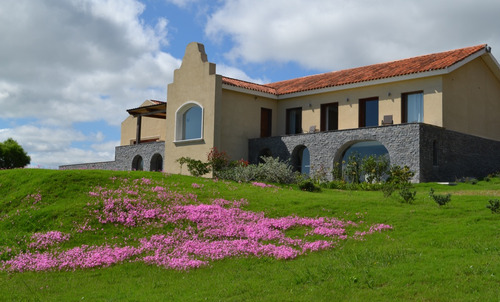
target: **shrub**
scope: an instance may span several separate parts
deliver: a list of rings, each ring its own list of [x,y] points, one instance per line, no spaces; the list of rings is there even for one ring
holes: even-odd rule
[[[407,203],[411,204],[415,200],[416,192],[415,190],[410,190],[411,187],[409,186],[404,186],[400,189],[399,194],[402,197],[404,202]]]
[[[222,179],[231,180],[238,182],[247,182],[260,180],[258,178],[258,167],[255,165],[250,165],[246,166],[242,165],[236,165],[236,166],[225,169],[216,173],[216,176]]]
[[[348,158],[348,160],[345,166],[345,170],[344,174],[348,182],[356,184],[360,183],[360,179],[362,170],[361,166],[362,160],[360,157],[359,153],[353,152]]]
[[[410,189],[412,186],[411,179],[414,175],[414,172],[410,170],[408,166],[401,167],[398,165],[393,165],[389,170],[389,176],[385,183],[383,184],[382,189],[383,193],[386,198],[391,196],[394,191],[399,190],[401,191],[399,193],[405,202],[412,203],[408,201],[414,201],[411,198],[411,193]]]
[[[313,192],[320,192],[321,190],[321,188],[314,183],[310,178],[299,183],[299,186],[300,190],[304,191]]]
[[[212,169],[214,173],[222,170],[227,167],[228,167],[230,162],[229,157],[225,151],[220,151],[215,147],[211,149],[209,153],[208,152],[207,158],[208,162]]]
[[[346,163],[345,162],[339,163],[341,162],[335,162],[332,171],[332,179],[335,181],[343,181],[342,172],[342,165]]]
[[[408,166],[401,167],[398,165],[393,165],[389,170],[389,177],[387,180],[388,183],[391,183],[397,185],[407,184],[411,182],[411,178],[416,174],[414,172],[410,170]]]
[[[434,190],[435,189],[431,188],[429,194],[430,197],[440,206],[441,206],[445,205],[451,201],[451,194],[442,195],[436,194],[435,195]]]
[[[492,213],[496,214],[500,214],[500,200],[496,199],[495,200],[491,199],[493,200],[489,200],[489,205],[485,206],[490,209]]]
[[[182,168],[183,164],[187,164],[188,171],[189,171],[192,176],[198,177],[206,174],[210,172],[210,163],[203,163],[202,161],[193,159],[188,157],[181,157],[177,161],[180,165],[182,170]]]
[[[343,190],[347,189],[347,183],[345,181],[341,180],[336,180],[329,182],[326,187],[330,189],[334,189]]]
[[[371,155],[367,157],[364,157],[361,164],[362,170],[364,173],[366,182],[371,183],[380,183],[383,177],[388,173],[389,167],[389,161],[386,155],[378,156]]]
[[[288,162],[281,161],[277,158],[269,157],[262,157],[263,162],[256,165],[246,165],[243,163],[232,166],[217,172],[216,176],[225,179],[240,182],[258,181],[272,183],[280,183],[285,184],[296,183],[300,180],[302,180],[300,173],[294,171]]]
[[[262,157],[262,163],[259,163],[257,171],[258,173],[258,180],[266,182],[288,184],[297,182],[297,176],[298,172],[294,172],[291,166],[288,161],[282,161],[278,158],[268,157]]]
[[[313,183],[320,184],[326,183],[328,182],[327,175],[328,174],[326,168],[322,165],[318,168],[320,169],[314,169],[312,173],[311,174],[311,179],[315,182]]]

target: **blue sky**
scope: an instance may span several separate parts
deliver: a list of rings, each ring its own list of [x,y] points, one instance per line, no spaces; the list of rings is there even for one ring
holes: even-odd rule
[[[486,43],[490,45],[495,58],[500,58],[500,1],[496,0],[407,0],[349,0],[58,0],[2,0],[0,8],[0,142],[11,136],[22,145],[32,158],[32,167],[53,168],[63,164],[112,160],[120,138],[120,124],[127,116],[126,109],[136,107],[148,98],[166,101],[167,85],[172,81],[173,71],[180,65],[187,43],[195,41],[203,43],[209,60],[217,65],[217,73],[236,78],[261,83],[272,82],[324,72],[383,62]]]

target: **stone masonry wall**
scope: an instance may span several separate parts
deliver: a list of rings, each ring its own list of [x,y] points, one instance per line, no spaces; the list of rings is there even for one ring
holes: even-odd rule
[[[292,159],[296,150],[303,146],[309,149],[310,155],[311,173],[323,166],[329,173],[332,169],[334,162],[340,161],[345,151],[354,144],[361,141],[375,140],[384,145],[388,151],[391,165],[408,166],[415,174],[413,182],[444,181],[453,181],[461,177],[481,177],[496,171],[500,171],[500,142],[447,130],[443,128],[424,124],[414,123],[377,127],[321,132],[255,139],[249,140],[249,161],[257,164],[259,156],[263,154],[266,149],[274,156],[284,160]],[[434,158],[437,154],[437,165],[435,165]]]
[[[397,125],[322,132],[318,132],[310,134],[301,134],[285,136],[254,139],[249,141],[249,152],[250,156],[249,161],[257,164],[259,156],[262,150],[269,149],[272,155],[284,160],[290,159],[297,147],[304,146],[308,148],[310,153],[310,157],[311,173],[323,166],[329,173],[333,168],[334,161],[340,161],[345,150],[357,142],[372,140],[378,141],[384,145],[389,153],[391,165],[407,166],[416,173],[413,181],[420,181],[420,144],[419,134],[420,130],[419,124],[406,124],[404,125]]]
[[[118,146],[115,149],[115,161],[106,162],[88,163],[69,165],[60,166],[60,169],[91,169],[114,170],[128,171],[132,170],[132,162],[135,156],[139,155],[142,157],[144,170],[149,171],[151,166],[151,159],[155,154],[159,154],[164,160],[165,148],[165,142],[154,142],[150,143],[144,143],[136,145]]]
[[[421,124],[421,142],[420,147],[421,161],[420,171],[424,177],[420,180],[425,182],[436,181],[454,181],[463,177],[483,177],[491,173],[500,172],[500,141],[496,141],[444,129],[439,127]],[[434,152],[437,156],[436,162],[432,161]],[[433,151],[434,145],[437,152]]]

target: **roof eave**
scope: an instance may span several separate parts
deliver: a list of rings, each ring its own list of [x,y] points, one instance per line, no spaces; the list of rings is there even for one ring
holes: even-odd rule
[[[260,97],[263,97],[273,99],[278,99],[278,97],[276,94],[268,93],[260,91],[250,89],[236,86],[228,84],[223,83],[222,85],[222,89],[230,90],[236,92],[248,94]]]
[[[288,99],[297,97],[308,96],[318,94],[333,92],[344,90],[364,87],[391,83],[401,81],[411,80],[423,78],[428,77],[439,76],[448,73],[448,69],[440,69],[438,70],[433,70],[425,72],[404,75],[392,77],[373,80],[341,85],[297,92],[286,94],[282,94],[277,97],[279,101],[280,100]]]

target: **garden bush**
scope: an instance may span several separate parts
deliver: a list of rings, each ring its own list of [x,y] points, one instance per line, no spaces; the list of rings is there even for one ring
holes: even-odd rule
[[[493,200],[489,200],[489,205],[485,206],[490,209],[492,213],[496,214],[500,214],[500,200],[496,199],[495,200],[491,199]]]
[[[435,194],[433,188],[431,188],[429,194],[430,197],[440,206],[441,206],[445,205],[451,201],[451,194],[449,194],[449,193],[445,195]]]
[[[262,182],[286,184],[297,183],[303,179],[300,173],[294,172],[292,167],[288,162],[282,161],[277,158],[269,157],[262,157],[263,162],[256,165],[237,164],[217,172],[216,176],[220,178],[240,182],[260,181]]]
[[[321,188],[317,185],[314,183],[312,179],[306,179],[299,183],[299,189],[303,191],[314,192],[320,192],[321,190]]]
[[[399,194],[405,203],[407,203],[411,204],[415,200],[416,192],[415,190],[410,190],[411,187],[409,186],[404,186],[400,189]]]
[[[210,172],[210,163],[203,163],[202,161],[193,159],[188,157],[182,157],[177,160],[177,161],[180,165],[182,171],[182,165],[187,164],[188,171],[189,171],[191,175],[197,177],[202,176]]]

